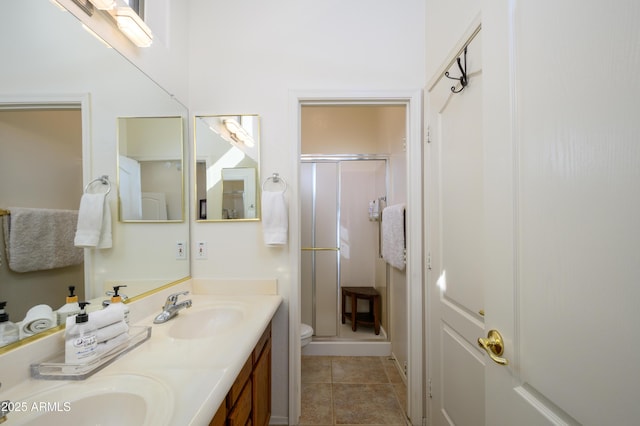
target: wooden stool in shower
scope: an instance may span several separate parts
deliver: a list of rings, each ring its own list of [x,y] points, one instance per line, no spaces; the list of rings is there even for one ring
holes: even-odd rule
[[[375,333],[378,336],[380,332],[380,293],[372,287],[342,287],[341,297],[342,303],[341,322],[345,324],[345,318],[348,314],[345,310],[347,296],[351,298],[351,310],[350,317],[352,324],[352,331],[356,332],[358,324],[367,325],[373,325]],[[369,312],[357,313],[357,303],[358,299],[369,300]]]

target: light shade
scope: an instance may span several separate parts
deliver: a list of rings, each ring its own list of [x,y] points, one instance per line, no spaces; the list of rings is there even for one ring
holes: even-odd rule
[[[115,18],[119,29],[138,47],[147,47],[151,45],[153,40],[153,36],[151,31],[141,18],[130,7],[118,7],[115,11]]]
[[[240,124],[237,120],[233,119],[226,119],[222,121],[229,132],[231,136],[236,142],[243,143],[249,147],[253,147],[255,143],[254,143],[253,139],[247,132]]]
[[[110,10],[114,8],[116,4],[115,0],[89,0],[94,6],[96,8],[102,10]]]

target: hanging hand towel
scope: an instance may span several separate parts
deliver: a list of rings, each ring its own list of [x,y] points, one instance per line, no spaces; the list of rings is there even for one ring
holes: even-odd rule
[[[405,270],[405,208],[404,204],[397,204],[385,208],[382,212],[382,255],[384,260],[392,266],[400,270]]]
[[[11,214],[3,217],[5,246],[8,266],[12,271],[21,273],[42,270],[47,270],[80,264],[84,260],[83,251],[75,247],[73,243],[73,237],[78,219],[78,211],[10,207]]]
[[[93,248],[109,248],[112,246],[111,235],[111,222],[110,213],[105,193],[96,194],[84,193],[81,199],[78,220],[78,225],[74,241],[76,247]]]
[[[288,212],[284,192],[262,191],[262,221],[264,241],[266,245],[270,246],[279,245],[286,245],[288,236]]]

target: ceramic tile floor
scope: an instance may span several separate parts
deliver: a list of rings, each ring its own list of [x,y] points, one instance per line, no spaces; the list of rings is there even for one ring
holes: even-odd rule
[[[406,425],[405,409],[406,405],[406,386],[396,367],[395,362],[387,357],[302,356],[302,401],[300,425]]]

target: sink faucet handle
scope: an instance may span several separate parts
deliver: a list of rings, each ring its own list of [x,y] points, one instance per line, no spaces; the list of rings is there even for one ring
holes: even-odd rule
[[[189,291],[183,291],[181,292],[173,293],[167,297],[167,303],[170,303],[168,302],[175,304],[177,301],[179,296],[189,294]]]

